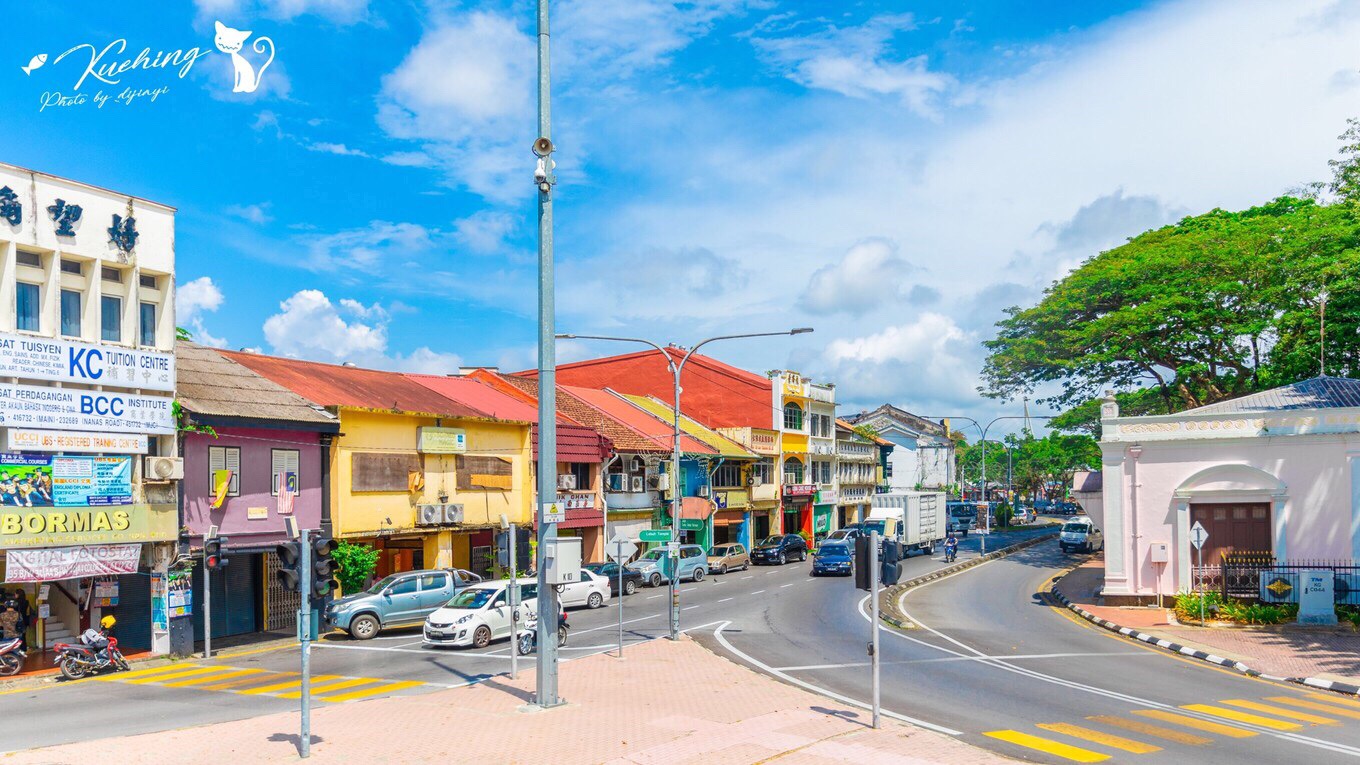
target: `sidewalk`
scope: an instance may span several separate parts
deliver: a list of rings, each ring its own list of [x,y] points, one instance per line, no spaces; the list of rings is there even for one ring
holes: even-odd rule
[[[884,719],[881,730],[867,728],[868,713],[769,679],[713,654],[687,637],[677,643],[659,639],[627,649],[624,660],[598,655],[562,664],[560,687],[569,704],[546,712],[527,707],[534,687],[533,671],[522,672],[517,682],[499,676],[479,685],[426,694],[332,705],[313,710],[312,763],[382,762],[387,763],[463,762],[640,765],[738,765],[778,759],[780,765],[829,765],[833,763],[1003,763],[1012,762],[944,735]],[[212,725],[27,751],[8,756],[6,763],[161,763],[169,753],[182,762],[281,763],[297,762],[298,714],[289,712]]]
[[[1360,686],[1360,633],[1346,626],[1327,628],[1292,625],[1249,627],[1201,627],[1176,623],[1171,609],[1107,607],[1096,594],[1103,583],[1103,556],[1096,556],[1058,581],[1055,587],[1074,604],[1105,620],[1196,649],[1234,660],[1266,675],[1290,678],[1314,678]]]

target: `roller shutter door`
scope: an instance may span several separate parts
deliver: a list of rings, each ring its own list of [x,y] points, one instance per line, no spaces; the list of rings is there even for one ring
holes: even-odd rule
[[[150,577],[146,572],[119,576],[119,600],[118,605],[109,609],[102,609],[104,614],[112,613],[118,621],[113,633],[125,653],[131,650],[148,650],[152,643]],[[72,631],[79,632],[73,624]]]

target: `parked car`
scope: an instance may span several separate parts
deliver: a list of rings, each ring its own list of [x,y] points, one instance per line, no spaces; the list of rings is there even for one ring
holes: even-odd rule
[[[628,568],[638,571],[648,585],[656,587],[669,582],[664,562],[667,551],[663,546],[647,551],[638,559],[626,565]],[[692,544],[680,545],[677,578],[680,582],[686,580],[701,581],[707,572],[707,557],[702,547]]]
[[[814,554],[811,572],[812,576],[827,574],[850,575],[853,571],[853,560],[852,541],[829,540],[822,543]]]
[[[633,595],[644,583],[643,575],[638,571],[625,566],[620,567],[616,562],[606,562],[585,564],[586,569],[607,579],[613,596],[619,596],[619,576],[621,567],[623,573],[623,595]]]
[[[396,573],[381,579],[365,591],[342,597],[330,603],[324,614],[324,620],[329,626],[348,632],[355,640],[369,640],[385,629],[422,624],[425,617],[451,600],[457,591],[481,582],[481,577],[471,572],[458,569],[443,570],[435,569]]]
[[[747,570],[751,564],[751,558],[744,545],[737,543],[726,544],[718,545],[710,550],[707,557],[707,565],[709,570],[719,574],[724,574],[733,569]]]
[[[463,589],[446,604],[428,615],[424,622],[423,643],[428,646],[443,646],[484,648],[495,640],[512,637],[515,624],[509,606],[509,583],[506,579],[472,585]],[[532,581],[519,582],[519,624],[527,623],[536,614],[537,583]]]
[[[599,608],[611,598],[610,582],[602,576],[587,569],[582,568],[579,581],[567,584],[557,585],[562,608],[585,606],[589,608]]]
[[[1103,536],[1100,530],[1087,518],[1069,518],[1062,527],[1059,538],[1060,547],[1064,553],[1079,550],[1089,553],[1095,552],[1103,548]]]
[[[786,534],[768,537],[751,551],[752,562],[756,564],[775,564],[782,565],[791,560],[804,561],[808,553],[808,547],[805,540],[799,534]]]

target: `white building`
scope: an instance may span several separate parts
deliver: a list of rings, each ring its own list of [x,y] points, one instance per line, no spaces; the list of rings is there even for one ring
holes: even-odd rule
[[[29,636],[31,645],[49,644],[112,613],[118,618],[119,643],[130,649],[170,650],[170,618],[187,610],[185,581],[169,572],[179,528],[175,426],[172,408],[174,385],[174,209],[128,195],[0,163],[0,441],[0,552],[9,586],[20,583],[36,614]],[[161,475],[145,475],[146,455],[169,455],[155,464]],[[153,619],[153,594],[161,605]]]
[[[954,466],[954,447],[943,426],[889,404],[885,404],[873,410],[844,418],[854,425],[866,425],[896,446],[888,457],[889,473],[884,477],[893,491],[929,489],[945,489],[957,481]]]
[[[872,495],[876,492],[879,446],[875,442],[856,432],[849,423],[838,419],[836,423],[837,443],[837,459],[836,472],[838,496],[837,527],[864,520],[868,515]]]

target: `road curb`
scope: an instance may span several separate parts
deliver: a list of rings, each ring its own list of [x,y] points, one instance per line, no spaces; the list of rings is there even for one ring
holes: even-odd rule
[[[1095,615],[1071,601],[1059,591],[1056,583],[1070,571],[1053,578],[1047,586],[1047,594],[1069,610],[1090,622],[1110,631],[1177,654],[1234,670],[1251,677],[1258,677],[1269,680],[1293,683],[1360,697],[1360,686],[1311,677],[1284,677],[1265,674],[1248,666],[1244,663],[1185,646],[1157,636],[1120,625]]]
[[[957,563],[916,578],[887,587],[880,593],[880,620],[896,628],[906,630],[915,629],[915,625],[898,610],[896,604],[901,593],[907,590],[981,564],[991,560],[999,559],[1057,536],[1057,530],[1032,537],[993,551],[981,556]]]

